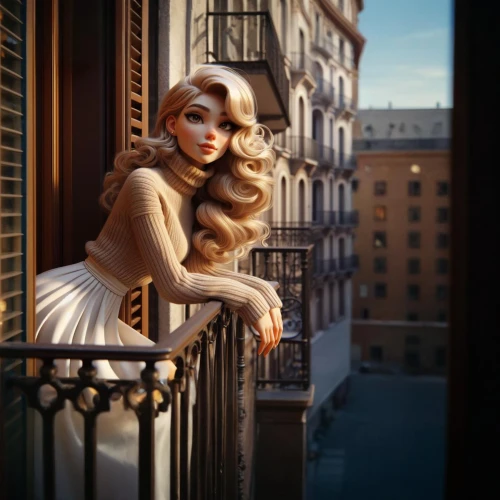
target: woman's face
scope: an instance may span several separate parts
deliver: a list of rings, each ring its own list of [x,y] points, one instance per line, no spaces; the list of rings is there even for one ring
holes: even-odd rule
[[[196,166],[200,168],[220,158],[226,151],[229,145],[231,137],[236,127],[228,118],[225,109],[225,99],[219,95],[206,93],[197,97],[185,107],[177,118],[169,116],[166,121],[167,130],[173,135],[177,137],[178,145],[183,154]]]

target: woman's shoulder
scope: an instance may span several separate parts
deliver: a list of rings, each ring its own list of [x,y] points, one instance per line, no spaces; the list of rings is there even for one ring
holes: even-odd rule
[[[144,182],[149,183],[152,181],[157,183],[160,180],[164,182],[163,179],[160,168],[150,167],[140,167],[135,169],[128,175],[127,180],[130,183],[139,183]]]

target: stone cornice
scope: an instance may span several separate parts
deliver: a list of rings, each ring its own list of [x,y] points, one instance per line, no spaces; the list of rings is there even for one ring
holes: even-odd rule
[[[353,43],[354,51],[354,60],[356,69],[359,65],[359,61],[366,39],[361,34],[353,23],[347,19],[341,11],[329,0],[317,0],[319,5],[321,6],[325,13],[334,23],[337,28]],[[357,0],[357,1],[361,11],[363,7],[363,0]]]

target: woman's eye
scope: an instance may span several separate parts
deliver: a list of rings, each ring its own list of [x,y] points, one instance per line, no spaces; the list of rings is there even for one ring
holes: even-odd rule
[[[231,122],[224,122],[220,124],[220,128],[221,128],[224,130],[230,131],[234,129],[234,124]]]
[[[186,118],[193,123],[200,123],[202,120],[201,116],[199,114],[195,113],[188,113],[184,115],[186,116]]]

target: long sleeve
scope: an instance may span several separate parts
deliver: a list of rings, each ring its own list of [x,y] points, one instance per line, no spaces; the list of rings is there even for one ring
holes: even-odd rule
[[[188,271],[210,275],[212,276],[228,278],[251,287],[260,292],[268,304],[270,309],[275,308],[281,308],[283,304],[275,290],[268,282],[257,277],[241,273],[237,273],[217,266],[202,255],[194,247],[183,264]]]
[[[189,273],[177,258],[167,226],[172,226],[173,213],[168,213],[169,207],[162,207],[153,180],[147,176],[135,175],[130,181],[130,221],[135,242],[158,291],[163,298],[174,303],[201,303],[210,300],[221,300],[231,308],[237,311],[247,325],[251,325],[271,309],[264,297],[254,288],[227,278],[210,276],[199,273]]]

